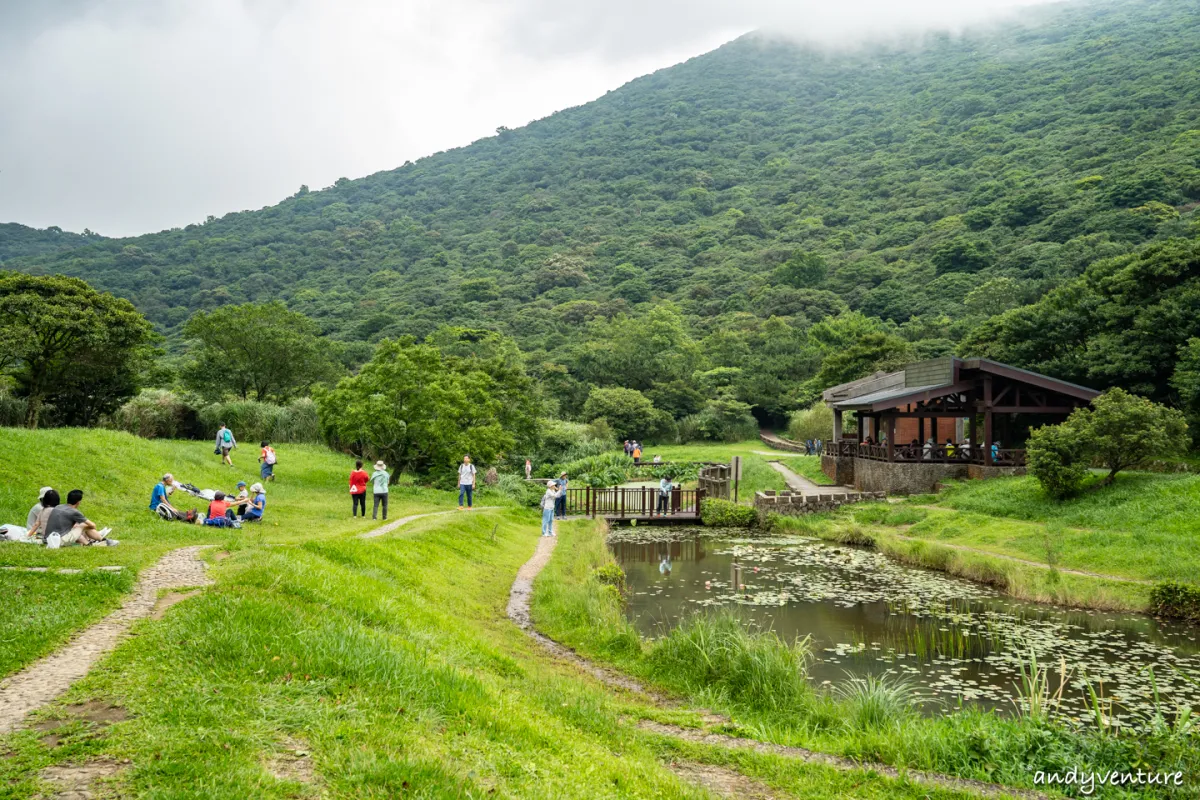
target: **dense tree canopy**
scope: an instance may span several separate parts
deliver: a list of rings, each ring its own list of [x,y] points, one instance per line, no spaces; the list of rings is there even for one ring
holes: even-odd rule
[[[1125,382],[1166,400],[1181,341],[1141,341],[1154,318],[1099,310],[1105,334],[1069,306],[1074,300],[1132,305],[1140,291],[1167,291],[1158,281],[1138,290],[1098,274],[1095,264],[1128,265],[1160,257],[1135,253],[1147,244],[1194,236],[1200,179],[1200,18],[1184,0],[1103,0],[1026,9],[1020,22],[954,37],[933,35],[919,47],[883,45],[835,54],[753,36],[636,81],[591,103],[400,168],[291,197],[275,206],[133,239],[97,241],[69,251],[27,255],[12,263],[31,273],[73,273],[134,301],[173,341],[191,314],[240,301],[280,299],[336,340],[363,344],[411,334],[421,340],[443,326],[493,329],[515,339],[559,414],[577,418],[593,385],[634,387],[678,418],[700,411],[695,391],[720,391],[774,420],[812,400],[816,374],[832,351],[873,336],[854,360],[830,364],[823,381],[892,360],[905,349],[918,359],[951,352],[969,330],[985,325],[969,342],[978,350],[996,326],[1023,326],[1050,343],[1022,352],[1014,337],[996,333],[1008,360],[1105,385]],[[851,335],[830,343],[830,322]],[[1037,312],[1021,308],[1049,293]]]

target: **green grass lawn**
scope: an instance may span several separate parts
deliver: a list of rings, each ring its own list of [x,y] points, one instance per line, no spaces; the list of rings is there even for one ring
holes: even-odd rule
[[[957,482],[935,497],[915,498],[918,503],[934,502],[946,512],[933,513],[907,531],[907,535],[962,544],[1044,563],[1053,560],[1064,567],[1143,580],[1169,580],[1200,583],[1200,476],[1139,473],[1119,475],[1114,486],[1095,488],[1074,499],[1060,502],[1048,498],[1030,477]]]
[[[0,541],[0,565],[83,569],[121,565],[126,570],[116,575],[90,570],[77,576],[0,570],[0,585],[11,600],[0,609],[0,677],[53,649],[74,631],[96,620],[116,606],[140,571],[172,548],[208,542],[232,549],[263,543],[294,543],[370,530],[380,523],[351,518],[347,482],[354,461],[317,445],[280,445],[276,481],[266,485],[268,501],[264,522],[233,531],[161,520],[148,510],[151,489],[165,471],[202,488],[234,490],[237,480],[258,481],[257,448],[244,447],[234,451],[234,468],[221,465],[209,442],[146,440],[120,432],[78,429],[30,430],[3,428],[6,478],[0,485],[0,522],[22,524],[42,485],[54,486],[65,499],[68,490],[80,487],[86,494],[80,509],[101,527],[111,526],[118,547],[68,547],[57,550]],[[402,486],[392,488],[390,518],[451,506],[450,493]],[[178,494],[180,507],[204,509],[203,500]]]
[[[128,762],[117,777],[120,795],[183,798],[405,797],[612,798],[711,798],[675,776],[665,765],[674,760],[731,764],[768,785],[781,798],[964,798],[964,793],[929,790],[864,772],[798,764],[777,757],[680,744],[638,730],[636,719],[661,713],[602,687],[578,670],[554,661],[503,616],[510,585],[519,566],[530,556],[538,534],[533,512],[509,510],[437,517],[419,521],[389,536],[366,541],[344,536],[293,539],[293,547],[268,547],[253,541],[214,567],[215,586],[170,610],[162,621],[147,621],[59,705],[42,713],[42,726],[3,737],[0,773],[5,797],[28,798],[52,794],[38,776],[46,766],[104,757]],[[128,719],[98,730],[73,717],[68,704],[94,701],[121,706]],[[298,751],[315,772],[310,784],[273,767],[273,758]],[[596,538],[591,522],[564,525],[564,536]]]
[[[735,443],[707,443],[650,447],[645,450],[647,461],[655,455],[661,455],[665,461],[708,461],[728,463],[734,455],[743,457],[743,475],[739,487],[739,498],[744,503],[753,502],[754,492],[768,490],[784,491],[788,489],[783,477],[766,462],[773,460],[781,461],[794,471],[824,485],[831,483],[820,471],[819,456],[798,456],[794,453],[775,450],[756,439]]]

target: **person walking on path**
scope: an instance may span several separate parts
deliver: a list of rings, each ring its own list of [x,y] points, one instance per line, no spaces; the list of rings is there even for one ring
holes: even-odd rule
[[[473,494],[476,478],[476,469],[469,456],[464,456],[462,464],[458,468],[459,497],[458,504],[459,511],[463,509],[464,497],[467,510],[471,510],[473,503]]]
[[[554,523],[555,511],[558,499],[558,485],[556,481],[551,480],[546,482],[547,488],[540,502],[540,506],[542,510],[542,537],[554,537]]]
[[[639,464],[641,459],[642,453],[641,446],[636,440],[633,444],[631,453],[635,464]]]
[[[558,495],[555,508],[555,515],[560,519],[565,519],[566,515],[566,506],[567,490],[569,482],[567,472],[563,471],[557,481],[558,491]]]
[[[236,440],[230,429],[222,422],[216,435],[215,444],[215,454],[219,454],[226,465],[233,467],[230,454],[237,445]]]
[[[258,459],[261,465],[260,470],[260,476],[263,481],[274,481],[273,469],[277,461],[277,457],[275,451],[270,445],[269,441],[265,440],[261,442],[261,453]]]
[[[532,469],[531,459],[526,459],[524,466],[526,480],[531,479]]]
[[[624,440],[623,446],[624,452],[626,457],[631,457],[632,453],[632,445],[630,440]]]
[[[357,516],[357,511],[361,508],[362,515],[365,519],[366,509],[366,487],[370,477],[363,468],[363,463],[360,459],[355,461],[355,468],[349,475],[349,487],[352,500],[352,517]]]
[[[383,521],[387,519],[390,475],[387,471],[386,465],[381,459],[374,463],[374,471],[370,477],[373,487],[374,497],[372,519],[375,520],[382,504]],[[365,516],[365,497],[364,499],[364,518]]]

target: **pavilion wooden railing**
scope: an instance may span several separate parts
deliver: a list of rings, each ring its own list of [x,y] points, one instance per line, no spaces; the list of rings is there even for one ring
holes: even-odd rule
[[[657,487],[585,487],[573,489],[568,487],[566,501],[566,513],[570,516],[599,516],[616,518],[647,517],[657,514],[659,491]],[[667,505],[667,516],[698,518],[700,504],[706,495],[703,489],[683,489],[676,487],[671,492]]]
[[[949,446],[943,444],[931,446],[907,444],[895,445],[890,459],[886,445],[860,443],[850,441],[826,442],[825,455],[860,458],[870,460],[904,463],[968,463],[984,465],[986,461],[983,449],[961,444]],[[1023,467],[1026,463],[1026,450],[998,448],[992,451],[992,466]]]

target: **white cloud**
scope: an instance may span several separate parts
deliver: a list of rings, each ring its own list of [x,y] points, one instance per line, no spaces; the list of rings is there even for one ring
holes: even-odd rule
[[[0,220],[129,234],[186,224],[214,214],[272,204],[305,183],[315,187],[385,169],[491,134],[499,124],[513,128],[562,108],[588,101],[643,73],[684,60],[756,26],[827,41],[906,30],[957,27],[1030,0],[847,2],[837,5],[739,0],[610,0],[604,3],[543,0],[405,0],[54,0],[39,13],[0,9],[0,173]]]

